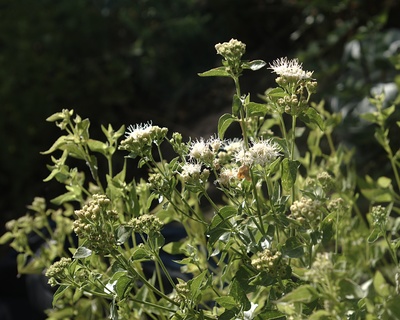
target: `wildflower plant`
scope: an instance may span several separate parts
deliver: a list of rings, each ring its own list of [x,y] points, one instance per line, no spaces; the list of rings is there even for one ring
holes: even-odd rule
[[[335,145],[332,135],[341,115],[328,113],[323,103],[310,102],[318,84],[310,71],[305,71],[297,59],[279,58],[266,67],[276,75],[277,87],[268,89],[260,97],[262,102],[253,102],[248,94],[242,94],[239,79],[244,71],[263,69],[267,65],[263,60],[243,61],[246,45],[234,39],[215,46],[223,65],[199,75],[230,77],[235,87],[231,112],[219,117],[216,135],[185,142],[180,133],[172,133],[149,122],[120,128],[102,127],[106,142],[95,140],[89,137],[89,120],[74,115],[73,110],[66,110],[49,117],[64,133],[45,154],[52,154],[51,172],[46,181],[55,180],[65,185],[67,192],[50,201],[57,209],[48,208],[44,200],[37,197],[30,208],[33,214],[9,222],[0,242],[9,242],[18,253],[18,273],[44,273],[49,279],[49,284],[56,287],[52,310],[47,311],[50,319],[146,319],[400,319],[397,301],[399,292],[399,216],[399,153],[392,150],[385,122],[396,107],[383,108],[379,99],[373,99],[378,111],[362,116],[377,125],[377,139],[387,154],[395,178],[357,177],[351,151],[342,145]],[[43,238],[43,245],[37,253],[29,246],[28,235],[33,232]],[[226,140],[225,132],[234,122],[240,124],[241,136]],[[128,179],[127,170],[134,164],[137,159],[138,169],[143,171],[141,179]],[[183,230],[182,238],[172,240],[166,236],[165,230]],[[176,155],[165,158],[160,147],[165,144],[171,147]],[[369,203],[370,212],[361,212],[360,197]],[[70,158],[81,160],[83,167],[70,167]],[[115,173],[115,158],[124,158],[122,167]],[[106,158],[105,167],[99,167],[98,156]],[[219,196],[211,195],[210,189],[217,190]],[[171,260],[179,271],[171,269]]]

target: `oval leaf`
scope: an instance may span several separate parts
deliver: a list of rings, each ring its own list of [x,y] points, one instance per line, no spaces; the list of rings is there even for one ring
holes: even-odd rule
[[[88,248],[81,246],[82,247],[78,247],[78,248],[73,256],[74,259],[79,259],[88,257],[92,254],[92,250],[88,249]]]

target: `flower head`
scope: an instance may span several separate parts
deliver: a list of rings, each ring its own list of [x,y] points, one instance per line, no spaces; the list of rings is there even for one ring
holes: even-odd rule
[[[262,166],[269,164],[275,160],[280,154],[278,150],[278,145],[274,144],[269,140],[262,140],[260,141],[255,143],[250,147],[249,151],[253,160],[253,164],[258,164]]]
[[[131,137],[136,140],[145,138],[149,138],[152,128],[152,123],[150,120],[150,122],[133,125],[130,125],[127,129],[127,130],[125,134],[126,138],[127,138]]]
[[[286,56],[285,58],[281,58],[274,61],[270,65],[270,69],[279,76],[294,81],[309,79],[311,79],[313,72],[308,71],[304,71],[301,63],[299,63],[298,59],[288,60]]]
[[[235,39],[231,39],[229,42],[219,43],[215,45],[216,50],[218,54],[222,55],[226,60],[240,60],[240,59],[243,55],[244,54],[246,49],[246,45],[240,41],[239,41]]]
[[[239,171],[238,168],[228,168],[224,167],[221,171],[219,177],[216,182],[217,182],[221,185],[226,186],[228,186],[235,181],[238,180],[238,175]]]
[[[158,126],[153,126],[151,122],[143,124],[138,124],[129,126],[125,134],[126,139],[121,142],[120,149],[127,150],[137,155],[143,156],[147,152],[151,149],[149,147],[154,143],[157,145],[159,145],[165,137],[168,131],[168,128],[161,128]]]
[[[258,164],[262,166],[265,166],[273,162],[280,154],[278,145],[274,144],[269,140],[263,140],[254,143],[247,151],[243,148],[236,152],[235,156],[235,160],[243,165],[249,166]]]

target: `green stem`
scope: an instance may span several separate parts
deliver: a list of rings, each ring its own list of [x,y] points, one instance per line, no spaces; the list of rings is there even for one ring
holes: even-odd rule
[[[179,303],[178,303],[166,295],[157,288],[152,284],[141,274],[136,270],[133,268],[131,263],[125,259],[123,255],[117,255],[116,253],[112,252],[111,254],[115,260],[124,265],[127,270],[128,271],[135,277],[139,278],[143,283],[146,286],[152,291],[156,294],[173,304],[179,307]]]

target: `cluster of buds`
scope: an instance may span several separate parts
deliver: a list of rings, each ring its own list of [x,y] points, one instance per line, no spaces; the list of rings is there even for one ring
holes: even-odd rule
[[[258,270],[262,271],[266,271],[270,276],[283,278],[287,277],[288,273],[288,267],[282,259],[282,254],[278,251],[274,253],[269,249],[264,249],[263,251],[256,254],[256,258],[253,259],[251,263],[253,267],[254,267]]]
[[[94,194],[90,202],[83,206],[81,210],[76,210],[75,213],[78,219],[74,221],[73,228],[79,238],[87,240],[86,246],[97,252],[106,252],[112,248],[116,243],[114,233],[116,223],[119,219],[118,214],[116,211],[110,209],[111,201],[104,195]]]
[[[333,273],[334,267],[329,254],[325,252],[326,253],[317,253],[315,260],[312,264],[311,268],[305,273],[305,277],[310,281],[316,283],[320,283],[326,281],[327,277],[328,276]]]
[[[330,200],[327,206],[328,210],[332,212],[342,211],[347,209],[347,207],[343,198],[336,198],[331,200]]]
[[[170,185],[169,180],[160,173],[156,172],[157,173],[150,173],[149,176],[148,181],[150,189],[154,190],[160,193],[160,194],[164,194],[169,193],[170,187]]]
[[[159,233],[163,225],[159,218],[154,215],[150,214],[144,214],[138,217],[134,218],[133,218],[128,222],[128,226],[132,227],[134,232],[149,234],[152,234]]]
[[[300,101],[299,98],[296,94],[292,94],[290,95],[286,95],[282,98],[279,98],[277,102],[278,102],[278,109],[280,113],[284,112],[288,114],[294,115],[298,115],[305,110],[308,106],[308,104],[304,97],[300,97]]]
[[[65,273],[66,269],[70,264],[72,260],[71,259],[71,258],[62,257],[60,260],[52,264],[47,270],[45,274],[45,276],[49,278],[48,283],[52,286],[54,286],[58,284],[57,280],[61,280],[65,279],[67,275]]]
[[[126,138],[121,142],[120,149],[128,151],[136,155],[143,156],[150,152],[152,143],[159,145],[163,140],[168,132],[168,128],[161,128],[157,126],[153,126],[150,122],[146,124],[138,124],[134,126],[132,125],[128,127],[126,134]]]
[[[317,175],[317,179],[319,183],[325,192],[331,190],[334,184],[334,181],[332,177],[328,172],[324,171],[325,172],[322,172]]]
[[[246,45],[240,41],[235,39],[231,39],[229,42],[219,43],[215,45],[215,48],[217,52],[217,54],[221,55],[225,60],[230,61],[240,61],[241,58],[244,54],[246,50]]]
[[[380,205],[376,206],[373,206],[371,211],[371,215],[374,225],[380,227],[380,228],[384,228],[386,224],[387,220],[387,212],[386,208],[385,208]]]
[[[307,198],[303,197],[298,201],[294,201],[290,208],[291,214],[294,219],[301,223],[308,222],[311,226],[315,226],[319,220],[320,214],[320,208],[321,204],[318,200],[314,200]]]
[[[179,279],[179,283],[177,283],[175,287],[176,293],[175,297],[174,295],[174,300],[178,303],[185,303],[189,300],[190,296],[190,291],[188,283],[184,281]]]

